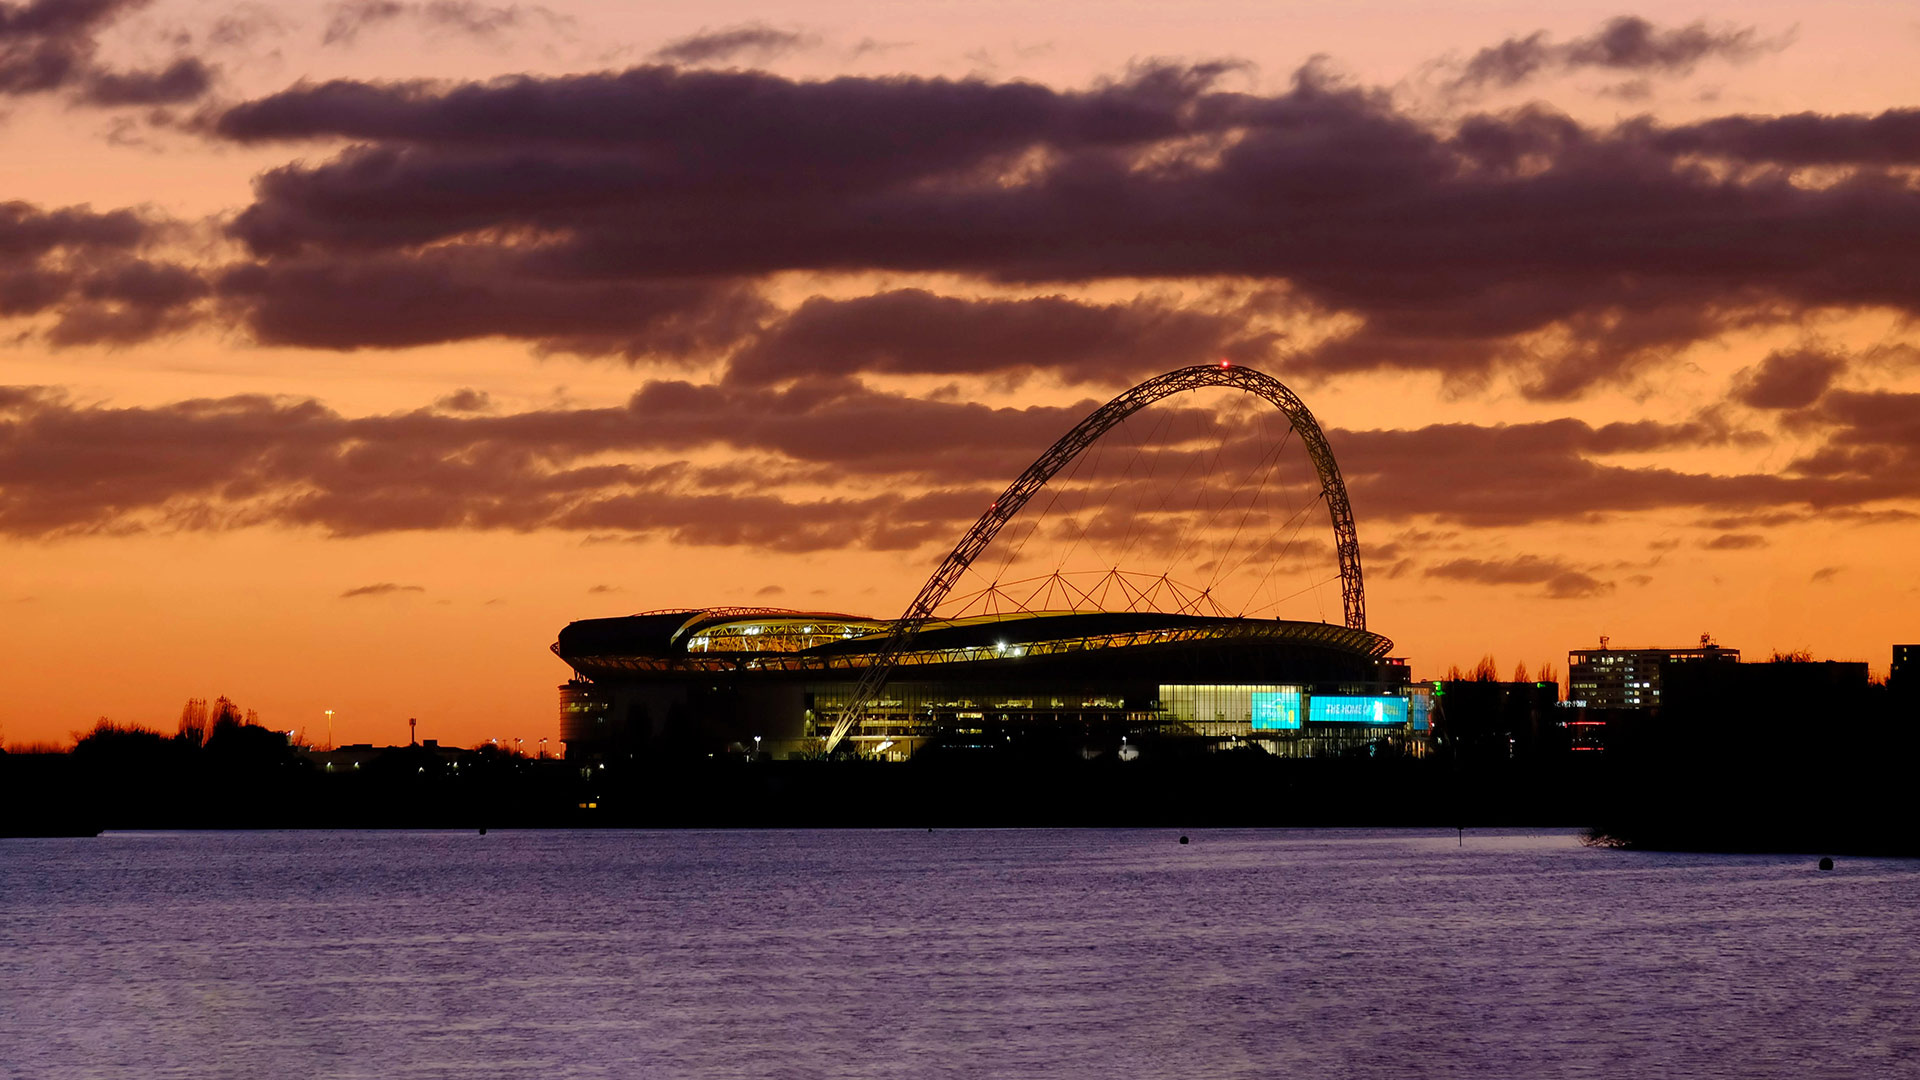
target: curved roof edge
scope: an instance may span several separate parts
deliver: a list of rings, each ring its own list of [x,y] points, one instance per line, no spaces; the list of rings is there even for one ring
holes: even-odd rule
[[[608,674],[645,671],[840,670],[869,666],[891,627],[891,622],[825,613],[789,612],[766,609],[702,609],[576,622],[564,629],[552,650],[578,671]],[[1393,641],[1379,634],[1331,623],[1170,615],[1161,613],[1046,612],[940,621],[928,625],[913,648],[898,661],[904,666],[981,662],[1102,649],[1237,641],[1329,648],[1382,660],[1392,653]],[[691,629],[715,628],[740,617],[718,613],[743,611],[797,620],[867,628],[867,633],[851,636],[833,635],[822,644],[763,648],[707,649]],[[1041,633],[1011,633],[1010,623],[1040,623],[1026,628]],[[1001,634],[981,633],[998,626]]]

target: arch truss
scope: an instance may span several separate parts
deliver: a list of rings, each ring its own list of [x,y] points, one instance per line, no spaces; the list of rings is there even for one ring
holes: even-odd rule
[[[1209,387],[1230,387],[1260,396],[1283,412],[1317,469],[1332,525],[1340,572],[1345,626],[1355,630],[1367,629],[1360,553],[1348,495],[1328,442],[1310,411],[1288,387],[1263,371],[1224,363],[1181,368],[1152,378],[1122,393],[1085,418],[1030,465],[967,531],[894,624],[892,632],[863,675],[826,742],[828,754],[857,725],[902,656],[952,588],[999,532],[1052,478],[1112,428],[1145,407],[1172,395]]]

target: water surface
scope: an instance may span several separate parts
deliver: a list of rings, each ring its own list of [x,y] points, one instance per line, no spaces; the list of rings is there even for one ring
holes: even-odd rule
[[[1330,830],[1203,831],[1182,847],[1171,831],[861,831],[111,834],[91,840],[0,840],[0,1075],[65,1080],[98,1077],[338,1078],[805,1077],[1880,1077],[1920,1076],[1920,862],[1848,858],[1821,874],[1813,856],[1662,855],[1585,849],[1573,834]]]

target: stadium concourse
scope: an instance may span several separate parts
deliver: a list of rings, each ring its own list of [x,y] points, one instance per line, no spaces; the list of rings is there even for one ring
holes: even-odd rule
[[[1428,688],[1411,683],[1405,662],[1391,657],[1392,641],[1367,629],[1359,546],[1345,486],[1318,422],[1289,389],[1261,371],[1225,364],[1182,368],[1137,385],[1096,410],[1039,457],[966,533],[897,620],[764,608],[675,609],[571,623],[552,648],[575,674],[561,689],[561,736],[570,758],[668,759],[733,754],[801,759],[840,753],[896,761],[923,754],[1061,754],[1118,758],[1255,748],[1286,758],[1355,754],[1421,756],[1426,749],[1431,701]],[[1221,610],[1204,591],[1185,590],[1167,577],[1106,571],[1098,588],[1043,591],[1048,602],[974,614],[936,614],[957,581],[1029,500],[1103,435],[1157,400],[1208,386],[1242,390],[1275,405],[1313,463],[1319,485],[1309,503],[1327,506],[1341,587],[1343,623],[1250,617]],[[1116,595],[1118,611],[1099,602]]]

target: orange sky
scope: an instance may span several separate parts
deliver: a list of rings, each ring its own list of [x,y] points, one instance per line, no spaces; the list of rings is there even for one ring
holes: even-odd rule
[[[1752,656],[1789,648],[1886,667],[1889,643],[1920,637],[1911,554],[1920,542],[1920,204],[1914,82],[1920,24],[1901,3],[1621,8],[1586,4],[399,4],[110,3],[90,22],[41,0],[1,33],[0,233],[0,686],[0,740],[64,740],[102,716],[171,729],[186,698],[227,695],[271,725],[342,743],[425,737],[456,743],[556,735],[554,634],[569,620],[679,605],[766,604],[894,615],[986,500],[1091,406],[1153,372],[1229,354],[1286,380],[1319,416],[1352,487],[1375,628],[1427,678],[1486,654],[1533,667],[1591,643],[1688,644],[1705,631]],[[1190,438],[1250,452],[1269,431],[1224,397],[1191,400]],[[1327,607],[1306,539],[1282,563],[1304,592],[1279,615],[1338,619]],[[1142,569],[1204,582],[1208,568],[1141,550]],[[1228,509],[1206,548],[1250,541]]]

